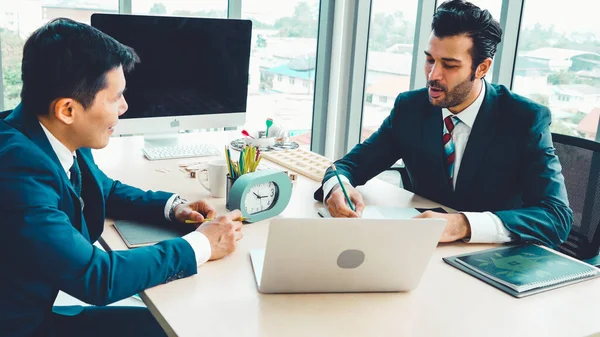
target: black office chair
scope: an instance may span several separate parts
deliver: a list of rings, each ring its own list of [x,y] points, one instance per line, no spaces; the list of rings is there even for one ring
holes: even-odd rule
[[[593,141],[565,135],[552,133],[553,143],[562,166],[570,206],[574,213],[574,223],[566,242],[559,246],[559,250],[566,254],[582,260],[591,260],[587,262],[595,264],[600,264],[598,256],[600,249],[600,143]]]

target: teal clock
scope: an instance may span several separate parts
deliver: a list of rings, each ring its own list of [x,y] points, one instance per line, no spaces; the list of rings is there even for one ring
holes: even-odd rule
[[[238,209],[241,211],[243,217],[249,218],[248,222],[257,222],[280,214],[287,206],[291,198],[292,190],[292,183],[289,177],[285,172],[274,170],[262,170],[242,175],[234,181],[227,196],[226,206],[229,210]]]

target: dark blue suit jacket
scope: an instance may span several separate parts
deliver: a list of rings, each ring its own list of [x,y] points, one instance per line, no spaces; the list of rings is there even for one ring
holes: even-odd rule
[[[59,289],[89,304],[103,305],[123,299],[146,289],[171,280],[197,273],[195,255],[190,245],[181,238],[162,242],[156,245],[127,251],[104,252],[93,245],[103,231],[105,217],[151,221],[164,221],[164,207],[171,194],[163,192],[145,192],[110,179],[95,165],[90,149],[79,149],[77,153],[83,177],[82,198],[85,204],[83,212],[77,196],[36,117],[25,113],[19,105],[4,121],[0,121],[0,249],[0,268],[5,276],[0,279],[0,335],[8,336],[52,335],[49,317],[52,313],[52,306]]]
[[[414,193],[460,211],[491,211],[501,219],[509,231],[522,241],[530,241],[555,246],[565,240],[571,228],[573,217],[568,201],[560,164],[554,152],[549,126],[551,121],[550,112],[547,108],[511,92],[506,87],[486,84],[486,95],[470,134],[457,178],[455,191],[449,184],[443,162],[442,129],[442,110],[430,104],[426,89],[402,93],[397,98],[392,112],[375,133],[336,163],[338,172],[348,177],[353,186],[365,184],[369,180],[402,158],[410,175]],[[323,192],[320,188],[315,194],[315,200],[323,200]],[[334,172],[327,171],[324,181],[332,177]]]

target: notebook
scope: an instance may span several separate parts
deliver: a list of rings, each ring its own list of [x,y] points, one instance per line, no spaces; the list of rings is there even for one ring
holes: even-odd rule
[[[443,258],[445,262],[516,297],[522,297],[571,284],[600,276],[600,269],[545,247],[531,244],[488,249],[483,251]]]
[[[124,241],[128,248],[133,248],[143,246],[151,245],[161,241],[167,240],[180,237],[194,230],[196,228],[191,225],[188,226],[171,223],[161,224],[153,224],[124,220],[117,220],[113,223],[115,228]]]
[[[430,210],[442,213],[447,213],[443,208],[402,208],[396,207],[374,206],[366,206],[363,211],[362,218],[369,219],[409,219],[414,217],[427,210]],[[322,207],[318,209],[318,213],[321,217],[326,218],[332,218],[329,212],[326,207]]]

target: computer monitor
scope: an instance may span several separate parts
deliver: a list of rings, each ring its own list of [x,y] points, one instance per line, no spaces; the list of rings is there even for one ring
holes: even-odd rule
[[[115,129],[115,135],[138,134],[177,133],[184,130],[236,127],[244,124],[247,102],[252,22],[248,20],[170,17],[112,14],[92,14],[91,25],[122,43],[131,47],[137,52],[141,60],[130,73],[126,74],[127,89],[124,95],[130,107]]]

